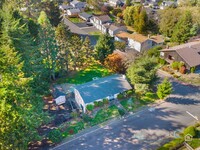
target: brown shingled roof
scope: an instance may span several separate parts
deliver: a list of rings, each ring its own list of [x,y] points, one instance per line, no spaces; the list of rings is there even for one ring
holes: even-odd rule
[[[134,34],[130,34],[129,37],[130,38],[138,42],[142,43],[146,41],[147,39],[148,41],[148,37],[141,34],[133,33]]]
[[[195,41],[197,42],[192,42],[176,46],[172,47],[168,49],[161,50],[161,52],[174,51],[176,51],[179,56],[191,67],[200,65],[200,41]]]

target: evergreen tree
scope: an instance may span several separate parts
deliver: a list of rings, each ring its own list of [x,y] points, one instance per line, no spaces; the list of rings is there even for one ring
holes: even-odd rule
[[[133,85],[136,84],[149,84],[151,85],[156,78],[156,72],[157,68],[156,67],[157,65],[155,57],[152,57],[142,56],[134,62],[132,64],[128,69],[127,72],[127,76],[130,80]]]
[[[43,57],[43,61],[48,72],[50,78],[54,80],[55,80],[55,74],[58,68],[60,68],[56,65],[58,65],[57,61],[59,52],[58,46],[55,37],[55,32],[51,25],[49,20],[47,17],[46,13],[43,11],[42,11],[38,19],[38,23],[39,23],[41,27],[40,31],[39,35],[40,33],[40,50]]]
[[[103,63],[105,58],[110,54],[112,54],[114,49],[115,49],[113,40],[109,35],[105,34],[103,34],[103,36],[102,34],[97,42],[96,47],[95,45],[96,55],[97,59],[102,63]]]
[[[73,35],[71,40],[69,48],[70,52],[71,65],[73,69],[73,70],[77,70],[77,68],[79,69],[81,68],[83,63],[82,58],[83,60],[82,56],[83,52],[81,50],[82,46],[82,42],[81,38],[77,35]]]
[[[60,65],[60,70],[65,72],[67,72],[69,67],[69,52],[70,54],[69,49],[69,47],[71,39],[71,33],[69,29],[64,23],[60,23],[57,27],[55,31],[55,34],[57,42],[59,46],[59,49],[58,60],[60,64],[59,67]]]
[[[162,83],[158,85],[157,94],[160,99],[163,99],[172,93],[173,90],[172,85],[168,80],[169,79],[165,78]]]
[[[186,12],[180,19],[176,25],[174,29],[174,32],[173,32],[171,41],[174,42],[183,43],[188,40],[190,36],[191,36],[190,31],[193,25],[192,24],[192,17],[190,12]]]
[[[94,60],[94,52],[92,47],[91,46],[90,40],[88,36],[84,39],[83,44],[81,50],[82,52],[82,56],[81,57],[83,58],[82,62],[83,60],[83,64],[87,66],[87,65],[91,64]]]

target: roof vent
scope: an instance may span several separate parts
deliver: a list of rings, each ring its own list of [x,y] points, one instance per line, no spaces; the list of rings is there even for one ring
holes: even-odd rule
[[[197,53],[200,55],[200,52]]]

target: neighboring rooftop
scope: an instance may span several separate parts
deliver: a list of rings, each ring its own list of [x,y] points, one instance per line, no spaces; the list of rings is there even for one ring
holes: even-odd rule
[[[115,94],[132,89],[132,88],[129,83],[123,75],[116,74],[106,77],[97,79],[87,83],[76,86],[75,87],[79,92],[85,103],[90,103],[95,101],[96,100],[102,99],[107,97],[108,96],[112,96]]]
[[[149,39],[148,37],[141,34],[135,33],[131,34],[130,33],[128,38],[132,39],[138,42],[142,43]]]
[[[174,51],[176,51],[179,56],[183,58],[187,64],[191,67],[200,65],[200,41],[194,41],[196,42],[191,42],[184,44],[168,48],[168,49],[161,50],[161,52]]]
[[[107,15],[102,15],[100,16],[95,16],[97,19],[103,21],[101,22],[107,21],[111,21],[112,19]]]
[[[78,15],[84,18],[87,19],[91,17],[92,17],[92,15],[84,12],[82,13],[81,13]]]

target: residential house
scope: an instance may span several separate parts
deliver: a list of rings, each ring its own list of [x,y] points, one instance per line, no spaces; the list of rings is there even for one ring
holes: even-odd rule
[[[80,18],[86,21],[89,21],[92,16],[92,15],[84,12],[82,13],[80,13],[79,16]]]
[[[135,49],[136,51],[141,52],[149,49],[152,48],[152,40],[148,37],[141,34],[133,33],[135,34],[130,34],[128,37],[128,46],[131,48]]]
[[[123,5],[123,1],[121,0],[109,0],[109,5],[114,7],[121,6]]]
[[[77,15],[81,12],[80,11],[79,9],[71,9],[67,10],[67,15],[70,17],[74,17],[79,16]]]
[[[112,24],[111,24],[109,28],[108,29],[108,34],[112,37],[113,37],[118,33],[122,31],[127,31],[127,28],[124,26],[120,26]]]
[[[83,2],[75,0],[71,2],[70,1],[70,6],[71,4],[74,8],[79,9],[82,11],[82,9],[83,11],[86,6],[86,2]]]
[[[159,35],[155,36],[150,36],[152,37],[148,36],[148,37],[141,34],[137,34],[137,33],[130,34],[126,32],[119,32],[119,33],[114,36],[116,37],[114,37],[116,41],[124,42],[122,41],[126,42],[129,47],[134,49],[139,52],[141,52],[149,49],[157,45],[163,45],[164,41],[163,37]]]
[[[128,46],[128,36],[131,35],[127,32],[120,31],[122,32],[117,33],[114,37],[115,40],[121,42],[126,42]]]
[[[95,27],[101,31],[101,32],[106,33],[106,27],[102,25],[105,25],[107,23],[111,23],[112,21],[112,19],[107,15],[102,15],[100,16],[93,16],[90,20],[90,21]]]
[[[180,61],[184,62],[185,65],[188,70],[192,67],[196,67],[197,70],[200,70],[200,41],[194,41],[196,42],[191,42],[184,44],[176,46],[161,50],[160,54],[167,62],[172,63],[174,61]]]
[[[63,4],[59,6],[59,10],[60,9],[63,11],[67,11],[69,9],[74,9],[74,7],[70,5]]]
[[[118,97],[117,96],[118,94],[128,90],[132,89],[131,85],[129,83],[126,79],[125,75],[122,75],[117,74],[106,77],[97,79],[96,79],[90,82],[76,86],[74,90],[75,98],[75,100],[80,109],[84,112],[86,111],[86,107],[88,104],[92,104],[96,101],[101,101],[105,98],[111,100]]]

